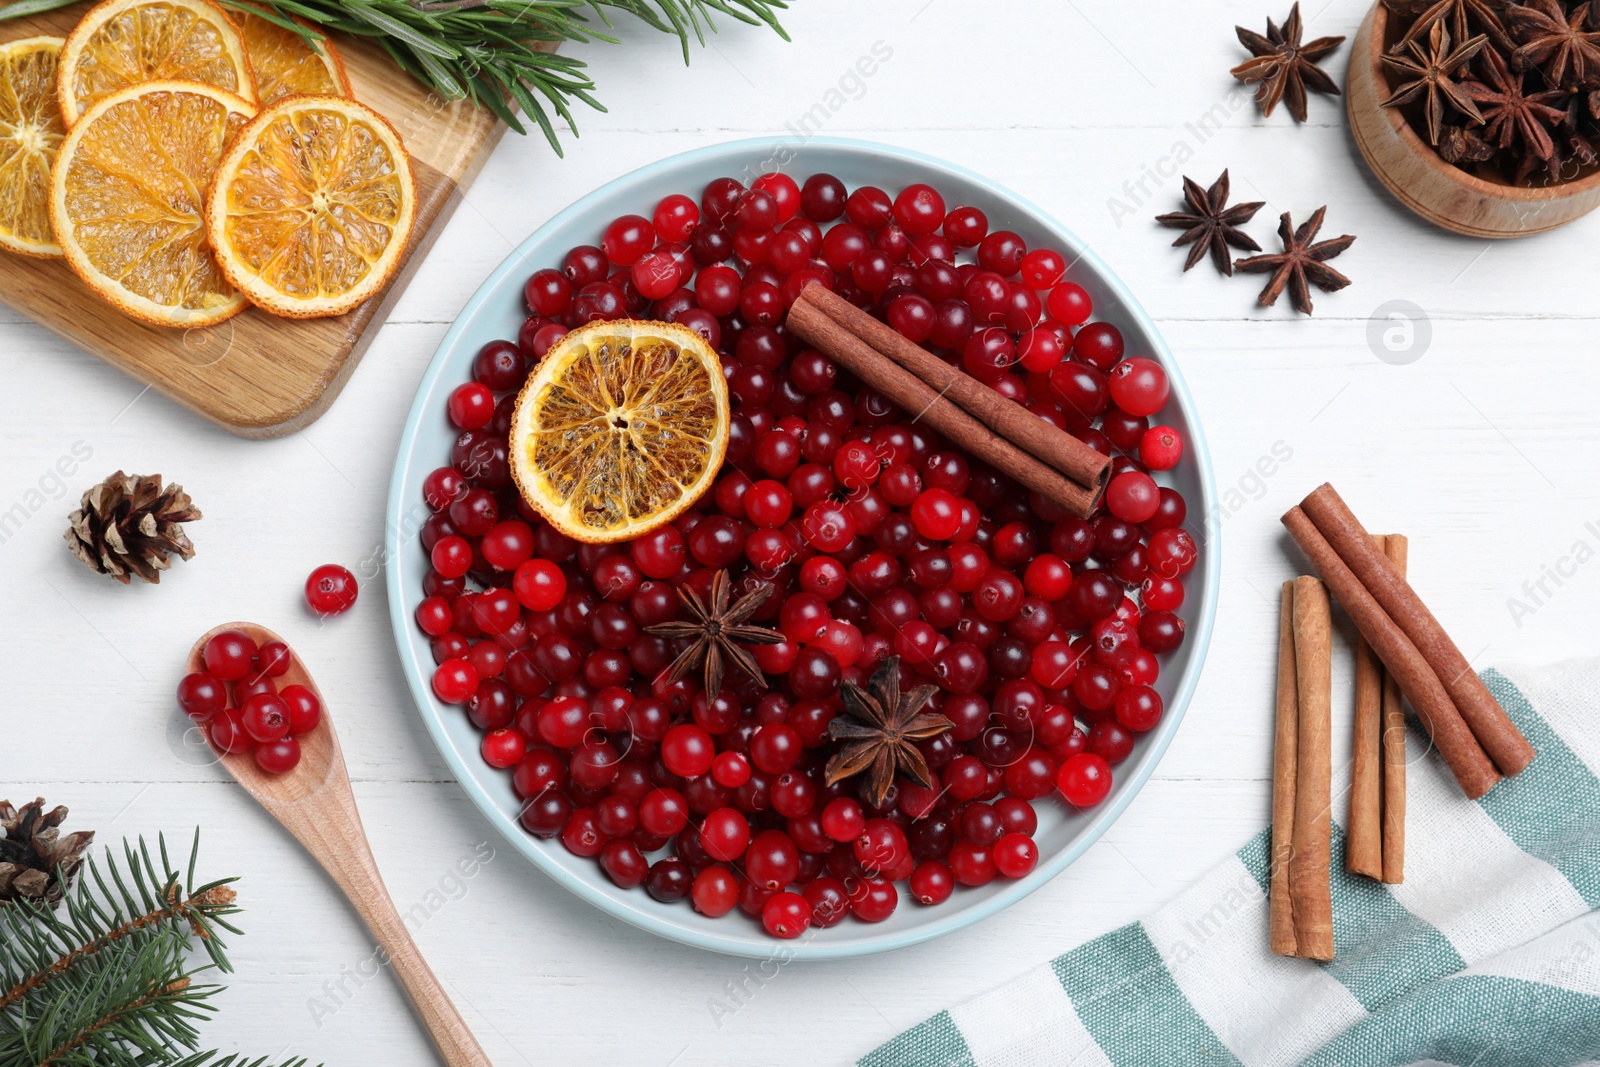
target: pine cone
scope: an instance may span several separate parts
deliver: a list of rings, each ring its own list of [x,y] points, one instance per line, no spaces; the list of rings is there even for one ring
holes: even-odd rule
[[[95,837],[93,831],[81,831],[61,836],[59,828],[69,811],[65,806],[59,806],[48,812],[44,812],[44,800],[39,798],[17,810],[7,801],[0,801],[0,905],[12,900],[28,900],[55,908],[83,862],[83,856]]]
[[[98,573],[107,574],[127,586],[133,574],[150,583],[159,583],[160,572],[170,566],[169,556],[176,554],[187,561],[196,553],[180,523],[200,519],[202,515],[179,485],[170,484],[163,490],[161,475],[146,476],[128,475],[120,470],[82,495],[80,508],[71,514],[65,538],[76,556]]]

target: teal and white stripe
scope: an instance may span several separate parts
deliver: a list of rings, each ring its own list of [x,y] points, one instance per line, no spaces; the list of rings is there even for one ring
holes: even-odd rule
[[[1326,1067],[1600,1067],[1600,838],[1600,659],[1541,668],[1488,670],[1483,679],[1539,752],[1532,766],[1476,802],[1465,800],[1448,772],[1415,732],[1410,739],[1406,882],[1386,887],[1343,871],[1343,834],[1334,826],[1333,887],[1337,959],[1322,965],[1274,956],[1267,947],[1267,830],[1154,915],[1099,937],[1029,972],[1009,985],[923,1022],[859,1060],[860,1067],[1096,1067],[1273,1067],[1301,1063]]]

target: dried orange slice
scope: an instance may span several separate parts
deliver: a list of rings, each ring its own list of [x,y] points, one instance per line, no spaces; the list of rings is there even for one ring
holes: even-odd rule
[[[63,119],[70,128],[94,102],[130,86],[154,81],[187,80],[218,88],[254,103],[257,92],[240,33],[220,7],[208,0],[107,0],[88,11],[65,41],[57,92]]]
[[[256,14],[237,11],[234,16],[244,40],[249,61],[256,79],[259,104],[264,107],[290,95],[327,95],[349,97],[353,95],[346,71],[338,51],[329,38],[320,39],[315,49],[301,36]],[[301,26],[308,26],[303,21],[295,19]]]
[[[63,40],[55,37],[35,37],[0,46],[0,248],[33,256],[58,257],[63,254],[53,235],[49,217],[50,171],[65,133],[55,96],[57,64]]]
[[[127,88],[102,99],[89,109],[63,140],[52,176],[50,214],[55,233],[69,264],[89,287],[127,313],[155,326],[206,327],[237,314],[247,303],[218,270],[203,225],[203,195],[226,145],[255,113],[252,105],[231,93],[193,82],[157,82]]]
[[[623,320],[595,322],[568,333],[549,350],[519,394],[510,431],[511,472],[525,500],[560,531],[582,542],[599,543],[631,539],[663,525],[690,507],[709,489],[724,459],[730,420],[728,394],[718,356],[698,333],[677,324]]]
[[[378,292],[394,274],[405,251],[415,217],[416,189],[410,162],[398,133],[377,113],[353,100],[324,96],[294,96],[263,111],[241,133],[221,161],[208,201],[206,223],[223,274],[256,305],[281,316],[304,318],[343,314]]]

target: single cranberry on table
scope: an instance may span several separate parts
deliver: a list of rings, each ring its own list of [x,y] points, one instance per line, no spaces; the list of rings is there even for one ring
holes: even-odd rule
[[[312,571],[305,584],[305,596],[308,606],[314,611],[323,616],[342,614],[354,605],[358,597],[359,587],[354,575],[347,569],[337,564],[325,564]]]

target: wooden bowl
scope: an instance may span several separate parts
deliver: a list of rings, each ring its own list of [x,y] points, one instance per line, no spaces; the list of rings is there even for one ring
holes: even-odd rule
[[[1373,174],[1408,208],[1430,222],[1457,233],[1481,238],[1510,238],[1545,232],[1565,225],[1600,206],[1600,172],[1573,181],[1537,187],[1526,187],[1482,179],[1444,161],[1411,127],[1400,110],[1380,105],[1393,91],[1382,62],[1390,14],[1380,0],[1371,8],[1355,37],[1347,74],[1346,99],[1352,134]]]

